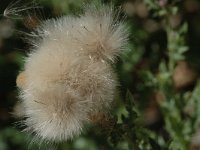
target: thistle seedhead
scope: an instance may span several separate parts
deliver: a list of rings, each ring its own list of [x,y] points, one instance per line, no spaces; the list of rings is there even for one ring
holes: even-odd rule
[[[90,116],[99,112],[106,113],[110,110],[117,82],[115,73],[110,65],[122,51],[127,39],[127,34],[123,24],[117,20],[116,20],[114,11],[111,7],[105,6],[98,8],[94,6],[89,6],[85,8],[84,13],[78,17],[64,16],[58,19],[51,19],[43,22],[41,26],[32,34],[31,43],[34,47],[25,60],[25,66],[23,72],[18,79],[18,85],[20,89],[20,94],[19,96],[24,109],[23,115],[25,119],[23,123],[27,126],[26,131],[32,132],[41,139],[51,141],[60,141],[70,139],[80,134],[85,125],[91,121]]]

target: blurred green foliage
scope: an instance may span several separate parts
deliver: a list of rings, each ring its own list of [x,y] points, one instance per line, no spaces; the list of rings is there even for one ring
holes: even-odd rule
[[[17,100],[17,91],[15,81],[17,74],[23,66],[23,58],[28,51],[28,44],[21,39],[19,32],[31,32],[39,23],[39,19],[46,19],[63,15],[78,14],[85,4],[98,2],[98,0],[37,0],[38,5],[44,8],[32,12],[28,10],[28,14],[21,12],[23,17],[19,19],[6,18],[1,16],[0,23],[0,150],[10,150],[15,149],[24,150],[28,149],[89,150],[108,150],[112,149],[117,150],[162,150],[166,149],[179,150],[195,150],[200,148],[200,133],[198,133],[200,128],[200,83],[199,79],[200,59],[199,43],[200,39],[200,2],[197,0],[136,0],[129,1],[121,0],[100,1],[103,3],[111,3],[122,10],[121,15],[129,29],[130,34],[130,38],[127,50],[119,59],[114,67],[117,71],[120,84],[119,90],[116,92],[115,103],[111,118],[103,125],[94,125],[87,128],[85,132],[81,136],[69,141],[57,144],[47,143],[38,144],[37,142],[31,142],[32,136],[25,133],[20,132],[23,127],[19,127],[14,124],[17,120],[12,117],[11,113]],[[0,7],[1,15],[11,1],[2,1],[0,3]],[[21,1],[19,4],[27,3],[29,1]]]

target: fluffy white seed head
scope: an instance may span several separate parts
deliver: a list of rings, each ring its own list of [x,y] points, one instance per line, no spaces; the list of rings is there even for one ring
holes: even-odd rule
[[[26,59],[23,75],[23,85],[20,86],[21,91],[20,92],[21,103],[23,104],[25,118],[24,123],[27,127],[27,131],[34,133],[39,137],[45,140],[56,141],[66,140],[80,134],[86,123],[89,123],[91,115],[99,112],[104,113],[108,112],[112,102],[114,93],[117,83],[115,74],[109,63],[114,61],[116,56],[120,54],[123,47],[126,43],[127,37],[123,24],[115,20],[115,15],[111,8],[105,6],[97,9],[95,6],[90,6],[85,9],[85,13],[78,17],[62,17],[58,19],[52,19],[44,22],[32,35],[31,41],[34,46],[34,48]]]

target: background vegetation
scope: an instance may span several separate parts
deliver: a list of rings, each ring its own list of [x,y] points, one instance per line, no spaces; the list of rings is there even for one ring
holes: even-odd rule
[[[81,11],[83,3],[90,3],[95,1],[89,0],[37,0],[36,2],[44,8],[34,11],[30,11],[20,12],[16,15],[5,17],[1,16],[0,21],[0,150],[6,150],[17,149],[21,150],[32,149],[55,149],[62,150],[66,149],[75,150],[148,150],[170,149],[175,150],[195,150],[200,149],[200,83],[199,79],[200,59],[200,2],[197,0],[137,0],[127,1],[123,0],[101,1],[104,3],[110,3],[122,9],[121,17],[128,16],[124,19],[130,32],[130,41],[128,47],[129,50],[121,56],[115,66],[119,79],[121,85],[116,93],[115,102],[111,117],[103,120],[101,117],[96,119],[101,120],[102,124],[93,125],[86,130],[84,134],[71,141],[60,143],[55,146],[45,144],[31,143],[31,136],[21,132],[21,129],[14,124],[17,120],[13,118],[11,114],[17,101],[17,90],[15,80],[20,69],[23,68],[23,57],[28,51],[29,45],[22,40],[23,35],[22,32],[29,32],[35,28],[39,23],[42,20],[63,15],[74,14]],[[5,9],[11,2],[10,0],[0,0],[0,13],[2,14]],[[29,6],[28,1],[13,1],[14,6]]]

